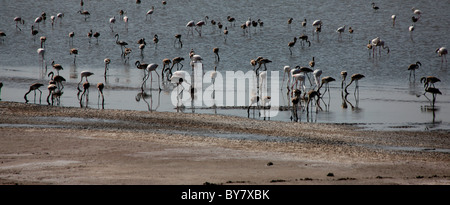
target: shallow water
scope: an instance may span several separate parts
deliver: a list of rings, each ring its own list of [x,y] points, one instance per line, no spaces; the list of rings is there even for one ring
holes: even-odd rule
[[[281,97],[272,99],[273,106],[277,101],[283,107],[289,106],[285,86],[282,82],[283,75],[282,68],[286,65],[308,66],[308,62],[315,56],[315,67],[323,71],[322,76],[331,76],[338,80],[330,83],[330,95],[326,94],[321,103],[323,111],[308,113],[303,111],[299,117],[300,122],[338,123],[358,124],[367,129],[398,130],[450,130],[450,115],[449,78],[448,63],[443,63],[435,52],[436,48],[450,45],[450,40],[446,34],[450,29],[449,17],[450,1],[376,1],[381,10],[374,11],[369,4],[350,1],[237,1],[169,1],[165,7],[158,1],[144,1],[140,4],[130,1],[84,1],[84,9],[92,13],[87,20],[77,12],[80,8],[79,1],[4,1],[0,3],[3,10],[0,14],[0,30],[5,32],[7,36],[0,44],[0,81],[4,82],[0,100],[22,102],[30,84],[37,82],[48,84],[47,72],[53,71],[51,64],[52,59],[64,67],[60,74],[67,79],[61,100],[61,106],[79,106],[76,87],[80,79],[79,72],[86,70],[96,73],[88,78],[91,85],[88,107],[102,109],[97,103],[97,92],[94,85],[99,82],[106,83],[104,109],[119,109],[201,113],[231,115],[246,117],[250,91],[236,86],[230,91],[227,83],[225,89],[216,91],[236,92],[236,98],[245,96],[245,106],[219,106],[215,110],[205,103],[199,106],[176,109],[170,95],[175,86],[169,84],[160,94],[156,89],[158,85],[156,79],[151,85],[153,89],[150,94],[150,81],[147,82],[146,92],[151,98],[140,98],[143,71],[136,68],[134,62],[138,60],[144,63],[158,63],[160,75],[163,58],[185,57],[183,71],[191,72],[188,53],[192,49],[203,57],[203,68],[206,73],[216,68],[224,77],[226,71],[241,71],[245,73],[253,68],[249,62],[260,55],[274,61],[267,65],[268,71],[278,71],[279,88],[271,90],[271,80],[267,83],[270,95]],[[342,107],[343,99],[341,95],[340,73],[344,69],[350,74],[361,73],[367,76],[359,82],[359,99],[353,95],[354,85],[349,88],[347,108]],[[430,104],[424,96],[416,97],[424,92],[423,85],[419,81],[420,77],[430,75],[438,77],[443,81],[436,84],[443,95],[438,95],[434,112],[427,108]],[[204,20],[205,16],[223,23],[230,30],[226,42],[221,31],[209,23],[202,28],[202,37],[197,32],[187,34],[186,23],[191,20],[197,21]],[[385,50],[373,58],[366,47],[368,41],[378,36],[391,48],[388,55]],[[279,113],[269,118],[260,117],[257,110],[250,110],[250,117],[263,120],[291,121],[291,110],[280,111],[274,106],[275,110],[265,111]],[[291,57],[287,43],[304,32],[311,39],[311,47],[296,44]],[[252,28],[250,36],[243,35],[243,31],[240,27],[249,17],[253,20],[262,19],[264,27]],[[126,41],[133,50],[127,62],[121,56],[121,49],[115,42],[115,33],[120,34],[120,40]],[[34,40],[30,30],[32,23],[44,10],[47,14],[47,21],[39,24],[39,33]],[[408,28],[412,23],[412,7],[419,8],[423,13],[411,36]],[[36,50],[40,47],[39,36],[47,36],[45,61],[41,62]],[[408,65],[419,61],[423,64],[416,72],[416,83],[410,83]],[[323,23],[322,32],[312,37],[312,22],[320,18]],[[346,31],[340,40],[336,29],[342,25],[351,26],[355,31],[351,36]],[[91,29],[102,33],[97,42],[93,37],[90,43],[86,34]],[[15,30],[14,16],[21,16],[25,21],[25,25],[19,25],[22,31]],[[142,57],[136,41],[145,37],[147,44]],[[64,17],[56,22],[52,28],[49,17],[60,12],[64,13]],[[129,18],[127,30],[118,12],[122,8]],[[182,34],[183,47],[174,46],[174,36],[178,33]],[[104,58],[111,58],[106,82],[104,78]],[[220,48],[220,62],[216,62],[212,50],[215,46]],[[74,56],[68,54],[71,47],[79,48],[79,53],[74,64]],[[117,19],[112,32],[108,21],[113,15]],[[232,27],[226,20],[227,15],[238,19]],[[73,46],[69,45],[68,33],[75,31]],[[40,88],[43,92],[41,104],[46,104],[47,88]],[[155,13],[146,20],[146,12],[155,5]],[[156,48],[152,41],[155,33],[160,37]],[[391,14],[397,14],[396,25],[392,26]],[[309,23],[303,29],[300,23],[305,17]],[[295,19],[289,29],[287,21],[291,17]],[[204,83],[203,88],[204,93],[211,83]],[[33,92],[27,98],[34,104]]]

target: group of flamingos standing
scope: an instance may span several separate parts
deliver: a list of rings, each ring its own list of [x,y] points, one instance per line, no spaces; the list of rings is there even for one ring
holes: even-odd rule
[[[288,75],[286,87],[291,97],[292,107],[295,117],[302,101],[306,102],[306,108],[308,111],[310,103],[316,102],[316,108],[320,107],[318,103],[320,98],[329,90],[329,83],[337,80],[329,75],[321,78],[322,70],[314,69],[315,63],[314,56],[309,63],[309,67],[296,66],[292,68],[286,65],[283,69],[283,84]],[[135,66],[145,72],[141,88],[143,94],[147,79],[153,80],[152,72],[156,73],[158,77],[159,92],[161,90],[160,79],[179,85],[184,82],[184,73],[179,72],[183,67],[182,62],[184,57],[176,57],[171,59],[167,58],[162,61],[163,65],[159,75],[157,70],[159,65],[155,63],[148,64],[136,61]],[[51,66],[55,69],[56,75],[53,71],[48,74],[50,80],[47,86],[49,93],[47,97],[47,103],[53,105],[55,101],[59,104],[60,98],[63,93],[65,79],[58,72],[64,68],[53,61]],[[95,74],[89,71],[83,71],[79,74],[81,78],[77,86],[77,96],[82,107],[84,99],[87,106],[90,84],[87,77]],[[439,79],[433,76],[421,77],[420,82],[424,84],[425,91],[424,96],[428,98],[425,94],[429,93],[433,95],[432,103],[433,109],[437,94],[443,94],[434,85]],[[373,57],[380,55],[382,50],[386,50],[389,55],[390,49],[382,39],[377,37],[369,41],[367,47]],[[341,88],[347,95],[349,87],[354,81],[356,85],[354,93],[358,93],[358,81],[364,78],[364,74],[358,73],[350,75],[350,83],[346,85],[347,72],[343,70],[340,74],[342,79]],[[257,76],[266,75],[266,64],[273,62],[267,58],[259,57],[250,61]],[[202,35],[201,28],[208,23],[209,17],[206,16],[204,20],[198,22],[190,21],[186,25],[188,34],[194,35],[193,30],[197,30],[198,36]],[[116,44],[120,46],[122,52],[121,54],[125,61],[129,59],[130,49],[127,42],[119,40],[119,34],[115,34]],[[259,19],[256,21],[249,19],[240,26],[248,36],[252,27],[263,26],[263,22]],[[39,32],[39,24],[47,18],[44,12],[36,18],[31,28],[31,34],[35,37]],[[307,35],[303,34],[287,44],[292,56],[292,48],[300,39],[303,47],[305,42],[311,45]],[[36,102],[36,91],[42,92],[39,88],[45,85],[41,83],[33,83],[24,96],[25,101],[29,102],[27,95],[33,91]],[[415,81],[415,70],[419,69],[422,64],[418,61],[408,66],[410,81]],[[414,15],[412,19],[413,23],[409,28],[412,37],[415,22],[419,21],[422,13],[419,9],[412,8]],[[320,19],[312,22],[313,34],[319,36],[323,23]],[[189,57],[192,68],[194,63],[203,61],[202,57],[191,50]],[[44,62],[45,46],[46,37],[40,37],[41,45],[37,51]],[[442,58],[442,62],[447,62],[446,56],[448,52],[445,47],[436,49],[436,53]],[[175,34],[174,47],[182,48],[181,34]],[[104,100],[103,91],[105,84],[101,82],[96,85],[104,106]],[[263,98],[264,104],[270,100],[270,96],[256,96],[249,107]],[[51,16],[52,28],[57,20],[61,21],[65,14],[59,13],[55,16]],[[83,8],[83,1],[81,1],[82,9],[77,12],[84,16],[85,22],[91,14]],[[24,24],[24,20],[20,17],[15,17],[16,29],[21,31],[20,24]],[[90,30],[87,35],[89,39],[94,36],[98,40],[101,33]],[[119,13],[125,24],[128,30],[128,18],[122,9]],[[104,59],[105,67],[104,76],[106,81],[108,66],[112,61],[108,58]],[[139,39],[138,42],[141,53],[147,44],[144,39]],[[156,8],[153,6],[145,15],[146,20],[154,14]],[[79,50],[73,47],[70,51],[70,55],[74,55],[74,65]],[[341,26],[336,29],[340,39],[342,33],[346,30],[346,26]],[[220,61],[219,48],[215,47],[213,51],[216,57],[216,62]],[[109,20],[111,30],[114,34],[115,16]],[[211,19],[210,23],[222,29],[223,24]],[[152,39],[156,50],[159,39],[156,33]],[[227,16],[227,20],[232,27],[236,21],[233,17]],[[228,36],[228,29],[225,25],[223,32],[225,42]],[[69,32],[69,43],[73,44],[74,32]],[[217,75],[216,67],[210,78],[214,79]],[[311,86],[308,91],[306,87],[306,79],[308,79]],[[395,26],[396,16],[392,15],[392,26]],[[7,35],[0,30],[0,36],[3,40]],[[300,23],[304,28],[307,24],[306,18]],[[289,29],[294,18],[288,18]],[[351,35],[355,31],[348,26],[348,31]],[[372,8],[376,11],[379,7],[372,3]],[[311,82],[309,73],[313,75],[314,83]],[[171,71],[176,64],[178,69],[174,72]],[[264,65],[264,71],[260,73],[259,69]],[[0,94],[3,85],[0,81]],[[324,93],[319,92],[324,87]],[[167,6],[165,0],[162,5]],[[41,96],[38,101],[41,102]]]

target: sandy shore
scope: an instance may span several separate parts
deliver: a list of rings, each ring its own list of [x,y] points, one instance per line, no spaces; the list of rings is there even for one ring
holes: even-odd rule
[[[387,184],[413,184],[450,185],[450,131],[365,131],[349,125],[274,122],[216,115],[205,115],[199,114],[87,109],[83,108],[67,108],[8,102],[0,102],[0,184],[54,184],[58,185],[73,184],[103,184],[200,185],[205,183],[233,185],[277,185],[368,184],[372,185]]]

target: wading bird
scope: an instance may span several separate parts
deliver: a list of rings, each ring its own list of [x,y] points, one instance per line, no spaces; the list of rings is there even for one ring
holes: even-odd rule
[[[98,94],[98,103],[100,99],[100,95],[102,99],[102,109],[104,109],[104,96],[103,94],[104,84],[100,82],[100,83],[97,84]]]
[[[428,76],[426,77],[422,77],[420,80],[421,83],[424,83],[424,88],[427,89],[431,84],[434,88],[435,87],[434,84],[434,83],[439,82],[441,82],[439,81],[441,80],[436,77],[432,76]]]
[[[413,74],[413,78],[414,78],[413,80],[415,81],[415,70],[419,69],[419,66],[421,66],[421,64],[418,60],[415,64],[410,64],[408,67],[409,72],[410,70],[409,81],[411,81],[411,74]]]
[[[120,40],[119,42],[119,34],[117,33],[115,34],[116,40],[116,44],[120,46],[121,48],[122,54],[123,56],[124,52],[123,48],[127,45],[129,44],[127,42]]]
[[[86,20],[90,15],[91,14],[87,11],[85,10],[81,10],[77,12],[80,13],[82,15],[84,15],[85,20],[86,22]]]
[[[74,57],[74,65],[76,62],[76,57],[78,54],[78,49],[74,48],[70,49],[70,55],[72,55],[73,53]]]
[[[28,91],[28,92],[25,93],[24,98],[27,104],[28,102],[27,95],[32,91],[34,91],[34,102],[36,99],[36,91],[37,89],[40,93],[40,98],[39,103],[41,103],[41,100],[42,92],[39,88],[44,85],[41,83],[33,83],[30,87]]]
[[[20,24],[24,25],[25,21],[20,17],[16,17],[15,16],[14,21],[16,24],[16,30],[17,28],[20,32],[21,30],[21,28],[17,25]]]
[[[177,34],[175,35],[174,48],[177,42],[177,39],[179,44],[180,44],[180,48],[182,48],[183,44],[181,40],[181,36],[183,36],[181,34]]]
[[[151,17],[154,12],[154,7],[153,5],[151,9],[147,11],[146,16],[146,21],[148,16],[149,14],[150,16],[150,20],[151,18]]]
[[[157,74],[158,78],[157,77],[158,81],[159,91],[161,91],[160,83],[159,79],[159,75],[156,70],[158,66],[158,64],[151,63],[153,64],[149,64],[146,68],[147,73],[148,71],[147,77],[144,81],[145,83],[148,78],[148,75],[150,75],[151,80],[150,84],[152,85],[153,78],[152,77],[152,72],[155,72]]]
[[[436,108],[435,107],[436,96],[439,94],[439,95],[443,95],[442,94],[439,89],[433,87],[429,87],[425,89],[425,93],[423,94],[430,102],[432,106],[432,109]],[[432,102],[426,95],[426,93],[431,93],[433,97],[433,98]]]
[[[317,90],[319,94],[320,95],[324,95],[328,90],[329,92],[329,83],[335,81],[335,79],[334,78],[330,76],[325,76],[327,77],[323,77],[321,80],[321,83],[318,89]],[[325,90],[323,94],[320,94],[320,90],[321,88],[325,83],[326,85]],[[329,93],[330,95],[330,92]]]
[[[52,70],[50,73],[49,71],[48,77],[50,77],[50,79],[51,79],[49,83],[51,84],[55,84],[60,90],[64,89],[63,81],[64,83],[66,80],[65,78],[59,75],[54,75],[54,73]]]
[[[291,120],[294,120],[296,123],[298,120],[298,109],[301,108],[301,91],[297,89],[295,89],[293,93],[294,93],[294,96],[291,101],[292,102],[293,110],[293,118],[291,115]]]
[[[351,80],[349,84],[345,87],[345,93],[347,93],[348,95],[347,89],[354,81],[356,85],[355,87],[355,91],[354,91],[356,95],[357,90],[359,90],[359,86],[358,84],[359,80],[360,80],[365,77],[364,75],[357,73],[359,74],[354,74],[351,76]],[[359,91],[358,92],[359,94]]]
[[[108,67],[109,63],[110,65],[111,60],[109,58],[105,58],[104,61],[105,65],[105,69],[104,74],[105,78],[106,78]]]
[[[297,37],[294,37],[293,41],[290,41],[288,44],[290,52],[290,55],[292,55],[292,49],[291,51],[292,47],[294,47],[297,41]]]
[[[172,64],[171,71],[175,64],[176,66],[177,64],[177,71],[182,69],[183,68],[183,64],[181,64],[181,61],[184,61],[184,58],[182,57],[176,57],[172,59]],[[181,65],[181,67],[178,66]]]
[[[155,49],[157,49],[157,45],[159,41],[159,38],[157,34],[155,34],[153,38],[153,41],[155,45]]]
[[[215,54],[215,58],[218,63],[220,60],[219,52],[219,48],[215,47],[214,49],[213,47],[213,53]]]
[[[53,68],[57,71],[57,75],[59,75],[59,71],[64,69],[63,68],[60,64],[55,64],[55,63],[53,60],[51,64]]]
[[[448,54],[448,49],[447,51],[446,47],[442,47],[435,50],[437,51],[434,52],[438,53],[438,54],[441,58],[441,62],[445,61],[444,60],[444,58],[446,63],[447,61],[446,55]]]
[[[344,87],[344,86],[346,79],[347,75],[347,71],[341,71],[341,74],[340,72],[342,80],[341,85],[341,89],[345,88]]]
[[[392,15],[391,18],[393,23],[392,26],[394,27],[395,26],[396,16],[397,15]]]
[[[93,35],[94,39],[95,37],[98,45],[98,38],[100,35],[100,33],[99,32],[95,32]]]
[[[84,78],[85,78],[85,82],[88,82],[88,77],[92,75],[93,75],[95,74],[89,71],[82,71],[80,74],[81,77],[77,87],[78,90],[81,91],[79,87],[79,86],[81,83],[83,79]]]
[[[344,26],[338,28],[338,29],[335,31],[339,33],[339,39],[342,39],[342,35],[341,37],[342,34],[345,30],[345,26],[346,28],[345,24]]]
[[[114,25],[116,21],[115,16],[113,16],[113,17],[109,19],[111,31],[114,32]]]

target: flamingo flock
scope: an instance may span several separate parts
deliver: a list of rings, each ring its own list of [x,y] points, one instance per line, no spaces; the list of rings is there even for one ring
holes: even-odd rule
[[[152,58],[158,55],[163,55],[160,49],[167,49],[167,39],[173,39],[173,44],[169,48],[178,51],[183,49],[183,41],[188,42],[189,47],[194,43],[209,37],[208,31],[215,35],[218,30],[220,38],[214,40],[217,45],[211,45],[210,55],[214,55],[214,64],[211,76],[214,83],[222,62],[230,61],[224,53],[231,52],[227,46],[230,41],[237,41],[235,23],[241,24],[246,41],[254,41],[258,36],[257,27],[263,28],[264,22],[259,18],[234,16],[229,15],[220,17],[215,15],[211,15],[196,19],[186,19],[174,34],[170,35],[151,33],[152,45],[147,43],[144,38],[138,39],[138,45],[132,45],[123,40],[128,38],[127,32],[134,26],[151,25],[158,20],[166,12],[172,12],[171,5],[164,1],[162,7],[152,5],[143,11],[140,19],[135,19],[133,15],[123,10],[119,11],[119,16],[116,20],[117,13],[109,15],[100,21],[109,26],[111,32],[102,30],[94,32],[95,26],[83,34],[91,46],[91,37],[95,37],[98,46],[100,37],[107,43],[115,44],[119,47],[123,64],[127,65],[134,52],[134,47],[140,49],[141,59],[135,63],[136,68],[143,71],[141,93],[146,91],[146,83],[149,79],[153,86],[153,73],[157,74],[159,93],[169,83],[178,86],[186,80],[180,76],[184,59],[190,60],[190,64],[194,70],[193,64],[204,60],[202,56],[191,51],[187,56],[162,56],[161,66]],[[327,91],[330,95],[330,85],[339,78],[335,77],[341,75],[341,90],[347,94],[351,85],[355,85],[354,94],[359,96],[359,81],[363,81],[366,75],[358,72],[350,74],[345,71],[338,73],[330,73],[328,69],[322,66],[320,62],[328,60],[317,56],[306,56],[312,61],[300,62],[295,65],[285,65],[282,69],[283,74],[282,87],[288,89],[291,105],[296,117],[304,102],[307,111],[315,105],[317,113],[321,109],[320,102]],[[289,39],[284,39],[284,52],[293,59],[303,55],[302,51],[317,46],[328,46],[319,41],[319,35],[326,35],[326,31],[332,30],[338,42],[345,43],[342,36],[349,35],[358,35],[360,30],[348,24],[342,23],[333,28],[326,19],[298,20],[288,16],[287,21],[288,29],[281,32],[294,32],[296,27],[304,29],[302,33],[293,34]],[[48,15],[43,11],[39,16],[29,20],[32,24],[27,26],[22,16],[11,17],[15,32],[20,33],[23,28],[31,28],[31,36],[33,40],[40,35],[40,45],[37,52],[41,62],[42,68],[46,67],[46,57],[51,56],[52,51],[49,45],[54,40],[45,35],[49,32],[44,25]],[[50,78],[48,89],[47,103],[53,105],[54,100],[59,103],[59,97],[63,94],[64,84],[68,82],[59,73],[64,68],[53,60],[51,64],[56,73],[52,71],[46,76]],[[264,79],[269,70],[274,70],[280,59],[272,58],[269,53],[250,60],[251,65],[258,78]],[[382,56],[382,52],[386,51],[386,55],[390,55],[393,44],[389,44],[385,37],[375,36],[363,41],[368,42],[366,46],[373,59]],[[88,98],[90,86],[88,77],[94,75],[92,71],[87,70],[76,73],[80,78],[77,87],[80,104],[88,104]],[[79,62],[81,58],[89,47],[73,40],[79,37],[79,31],[70,31],[69,36],[69,55],[74,57],[72,66],[76,67],[78,54],[80,54]],[[425,98],[427,93],[433,96],[432,103],[434,107],[436,96],[443,94],[433,85],[441,81],[434,76],[420,77],[420,82],[424,84]],[[411,41],[415,32],[420,32],[422,19],[427,17],[421,10],[413,8],[408,29]],[[104,64],[104,81],[96,84],[100,99],[104,102],[104,89],[108,89],[107,75],[111,65],[117,62],[111,60],[111,56],[102,57]],[[80,15],[83,23],[91,23],[97,20],[98,15],[87,10],[87,6],[81,3],[81,8],[71,12]],[[73,19],[64,20],[66,18],[63,12],[50,16],[52,30],[59,25],[71,23]],[[416,70],[424,70],[420,61],[415,60],[416,63],[405,66],[409,72],[409,81],[414,83],[416,76]],[[45,85],[41,83],[32,83],[24,96],[25,101],[29,102],[27,96],[33,91],[36,100],[36,92],[43,93],[39,88]],[[447,62],[447,49],[443,46],[437,46],[436,53],[442,64]],[[265,105],[271,100],[270,96],[262,96],[256,95],[251,98],[251,106],[261,102]],[[372,3],[373,14],[380,15],[384,5]],[[145,49],[154,45],[154,55],[150,57],[144,55]],[[399,15],[391,15],[392,27],[398,27]],[[8,38],[4,31],[0,31],[0,37],[3,45]],[[306,33],[307,28],[312,31],[310,39]],[[347,85],[347,74],[351,79]],[[299,52],[293,48],[301,47]],[[125,27],[117,27],[120,23]]]

